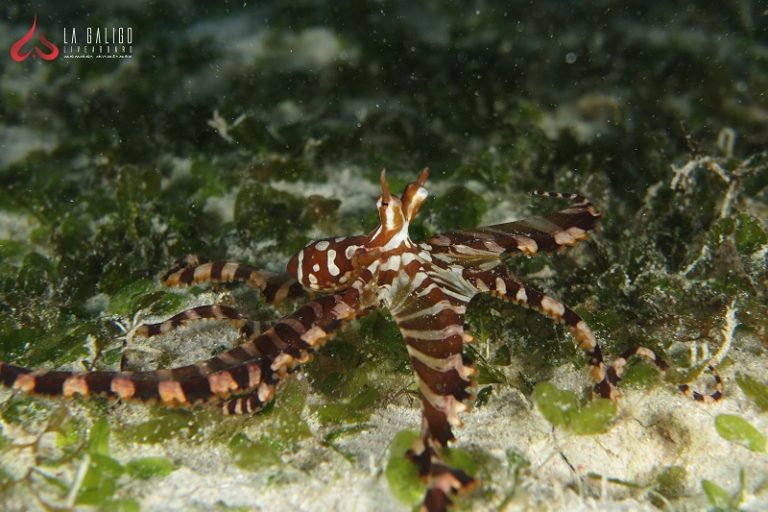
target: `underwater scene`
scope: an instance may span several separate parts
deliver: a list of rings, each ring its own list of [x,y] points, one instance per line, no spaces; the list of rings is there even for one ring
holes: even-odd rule
[[[751,0],[716,2],[599,1],[239,1],[145,0],[84,3],[10,0],[0,7],[0,510],[268,511],[767,510],[768,499],[768,3]]]

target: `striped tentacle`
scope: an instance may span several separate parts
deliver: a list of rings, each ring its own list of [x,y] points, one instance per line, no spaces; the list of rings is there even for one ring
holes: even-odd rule
[[[630,348],[612,362],[608,372],[612,371],[618,379],[620,379],[629,359],[634,356],[639,356],[654,364],[660,371],[666,371],[668,368],[666,361],[654,351],[646,347],[639,346]],[[724,389],[722,380],[716,369],[712,366],[707,366],[706,370],[712,374],[715,383],[714,390],[709,393],[702,393],[693,389],[687,384],[682,384],[678,386],[678,391],[692,400],[707,403],[713,403],[722,399]]]
[[[616,387],[619,381],[621,366],[605,366],[601,349],[589,326],[572,309],[555,299],[523,283],[513,276],[503,267],[497,267],[488,271],[464,271],[465,278],[475,286],[479,291],[489,293],[502,299],[533,309],[557,322],[565,325],[577,341],[577,347],[584,351],[592,368],[590,374],[594,384],[594,392],[601,397],[615,400],[620,396]]]
[[[68,398],[78,394],[84,396],[99,395],[126,400],[158,401],[166,405],[188,405],[217,400],[240,390],[249,390],[261,385],[271,386],[273,382],[272,373],[268,358],[257,356],[236,364],[234,355],[229,351],[213,359],[193,365],[173,369],[142,372],[124,372],[102,371],[79,373],[68,371],[37,371],[0,363],[0,378],[4,386],[27,393],[49,396],[62,396]],[[221,364],[223,360],[230,360],[232,364]]]
[[[392,309],[393,315],[404,338],[414,371],[431,436],[444,446],[454,438],[450,427],[460,425],[458,414],[468,408],[463,402],[470,398],[469,388],[471,384],[470,377],[474,370],[463,358],[462,352],[465,336],[463,327],[467,301],[447,293],[431,278],[427,277],[414,290],[415,294],[407,299],[403,305]]]
[[[194,255],[187,255],[178,261],[161,279],[164,285],[170,287],[180,287],[209,282],[246,282],[257,288],[262,289],[266,286],[267,274],[247,265],[234,262],[225,262],[221,261],[211,262],[201,259]]]
[[[412,290],[401,304],[393,305],[391,310],[405,341],[410,357],[423,406],[423,431],[421,439],[408,453],[409,458],[418,466],[421,475],[427,479],[429,489],[423,505],[430,512],[445,510],[450,501],[449,495],[468,489],[475,480],[462,471],[448,466],[440,457],[439,450],[455,439],[451,427],[460,425],[458,414],[468,409],[466,402],[472,396],[469,390],[474,369],[462,354],[463,343],[468,340],[463,328],[466,306],[472,296],[466,297],[423,273],[418,273],[412,284]]]
[[[466,266],[474,265],[483,268],[483,263],[492,262],[498,256],[504,253],[521,253],[532,256],[540,251],[550,252],[574,245],[579,241],[587,238],[587,232],[595,228],[602,214],[596,211],[592,204],[581,195],[552,192],[535,192],[534,195],[571,200],[571,204],[568,208],[543,215],[522,220],[463,231],[443,233],[427,240],[426,245],[430,245],[433,255],[441,259],[460,262]]]
[[[193,322],[207,320],[227,320],[240,329],[241,339],[246,339],[264,332],[275,325],[276,321],[253,321],[246,318],[235,308],[224,305],[207,305],[195,307],[177,314],[165,321],[151,324],[142,324],[134,330],[134,334],[143,337],[150,337],[164,334]]]
[[[722,399],[724,390],[722,379],[716,369],[712,366],[707,366],[707,370],[712,374],[715,382],[715,390],[707,394],[694,390],[687,384],[678,385],[678,390],[687,397],[693,400],[708,403],[713,403]]]
[[[430,436],[428,427],[424,419],[423,437],[405,454],[416,466],[422,478],[426,479],[428,487],[421,507],[421,511],[432,512],[445,512],[452,503],[451,495],[469,491],[477,485],[477,481],[462,470],[448,466],[440,456],[440,448]]]
[[[276,274],[267,275],[266,283],[265,287],[261,290],[262,296],[266,302],[278,308],[285,300],[294,300],[307,298],[307,290],[287,273]]]
[[[468,475],[463,471],[446,465],[442,460],[433,456],[431,468],[431,476],[429,486],[422,505],[422,510],[429,512],[441,512],[446,510],[452,503],[450,495],[471,491],[477,485],[477,481]]]
[[[52,396],[99,395],[122,399],[157,400],[166,405],[187,405],[229,398],[233,395],[247,394],[248,405],[233,406],[233,412],[257,410],[273,398],[278,383],[295,367],[309,360],[313,352],[346,322],[354,318],[358,310],[357,294],[348,292],[343,295],[329,296],[308,303],[294,313],[282,319],[264,333],[253,337],[244,343],[209,360],[174,369],[142,372],[99,372],[77,373],[65,371],[36,371],[0,363],[0,380],[5,386],[25,392]],[[230,412],[226,403],[224,412]]]
[[[267,347],[257,347],[261,351],[272,356],[271,369],[281,380],[296,367],[309,361],[316,350],[332,337],[350,321],[366,314],[370,309],[367,304],[363,304],[365,287],[372,277],[369,272],[363,272],[347,290],[337,295],[322,297],[305,305],[296,312],[280,322],[266,333],[256,338],[257,341],[267,336],[271,342],[277,342],[272,350]],[[266,403],[261,389],[254,392],[233,398],[223,404],[222,410],[226,415],[251,413],[258,410]],[[266,398],[271,399],[274,394],[274,386]],[[295,348],[289,351],[279,343]]]
[[[134,334],[144,337],[148,337],[160,335],[192,322],[206,320],[223,320],[230,321],[235,327],[242,328],[247,321],[238,310],[232,307],[224,305],[205,305],[192,308],[179,313],[162,322],[149,324],[143,324],[135,329]]]
[[[663,358],[647,347],[634,347],[627,350],[609,365],[605,364],[600,347],[589,326],[570,308],[549,296],[524,284],[499,267],[486,272],[465,271],[465,277],[482,292],[486,292],[511,302],[534,309],[554,320],[565,325],[576,339],[580,349],[584,350],[592,367],[590,374],[594,384],[594,392],[601,397],[616,400],[620,395],[617,387],[629,359],[633,356],[639,356],[653,363],[663,372],[669,367]],[[686,384],[678,386],[679,391],[693,400],[710,403],[720,400],[723,395],[723,386],[721,378],[715,369],[711,366],[707,369],[712,373],[715,380],[715,390],[708,394],[701,393],[692,389]]]
[[[221,261],[211,262],[206,261],[194,255],[187,255],[179,260],[161,279],[162,283],[169,287],[181,287],[210,282],[217,283],[244,282],[262,291],[265,300],[277,307],[286,299],[294,299],[306,296],[304,288],[287,274],[276,274],[260,271],[250,266],[234,262],[225,262]]]

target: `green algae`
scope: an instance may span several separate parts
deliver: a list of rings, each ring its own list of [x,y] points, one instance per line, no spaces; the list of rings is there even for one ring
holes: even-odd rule
[[[110,428],[106,418],[99,418],[91,427],[86,445],[86,450],[88,454],[88,468],[77,496],[77,503],[81,505],[100,505],[111,499],[117,489],[117,482],[124,472],[123,466],[116,460],[110,456],[109,440],[110,436]]]
[[[533,399],[546,419],[555,426],[566,427],[570,424],[570,418],[575,414],[578,409],[578,400],[576,394],[572,392],[561,390],[550,383],[544,382],[537,385],[534,390]]]
[[[106,500],[99,505],[102,510],[108,510],[116,512],[138,512],[141,510],[141,506],[137,500],[129,498],[124,498],[120,499],[112,499]]]
[[[618,414],[618,408],[615,403],[607,399],[596,399],[581,407],[577,414],[573,415],[570,419],[568,427],[573,433],[581,435],[590,435],[604,432],[610,428],[610,426]]]
[[[106,455],[92,454],[90,457],[90,462],[78,494],[76,503],[80,505],[101,505],[110,500],[114,494],[118,487],[117,481],[122,476],[124,469],[122,465],[115,459]]]
[[[619,384],[619,388],[636,389],[647,389],[656,385],[660,380],[660,373],[657,367],[649,363],[644,362],[639,364],[633,364],[627,367]]]
[[[235,435],[227,445],[233,458],[234,463],[240,468],[248,470],[258,470],[281,463],[280,452],[280,444],[271,439],[267,436],[261,436],[261,438],[255,441],[250,439],[243,433]]]
[[[662,468],[656,476],[656,491],[667,499],[673,499],[678,498],[684,495],[686,487],[686,480],[688,476],[687,470],[681,466],[673,465]]]
[[[709,480],[703,479],[701,482],[702,489],[707,497],[710,505],[717,511],[728,511],[737,510],[738,508],[732,496],[724,489],[715,483]]]
[[[410,461],[406,455],[407,451],[411,449],[420,436],[418,432],[404,429],[396,434],[389,448],[390,455],[385,468],[384,473],[392,493],[401,503],[411,506],[415,506],[422,501],[426,488],[426,483],[419,475],[417,466]],[[445,448],[441,452],[441,457],[449,466],[460,469],[470,475],[477,475],[481,466],[478,462],[478,453],[472,453],[466,450]]]
[[[374,388],[369,385],[363,385],[359,393],[347,400],[343,400],[336,403],[322,405],[317,410],[317,416],[319,421],[324,424],[333,424],[347,422],[357,422],[364,421],[369,417],[372,410],[372,406],[376,404],[379,398],[379,392]]]
[[[472,191],[463,186],[453,186],[446,191],[433,201],[433,210],[440,213],[435,215],[438,227],[442,230],[467,229],[479,226],[487,209],[486,203],[483,196]]]
[[[397,433],[390,446],[390,457],[384,472],[393,495],[402,503],[409,505],[415,505],[423,498],[426,486],[419,477],[419,471],[415,464],[408,460],[405,454],[413,445],[419,437],[419,433],[411,430],[404,430]]]
[[[747,473],[743,468],[739,472],[739,488],[736,493],[731,494],[725,489],[713,481],[705,479],[701,480],[702,489],[709,503],[715,511],[719,511],[727,512],[744,510],[740,507],[746,500],[749,490],[747,487]],[[759,487],[754,491],[754,495],[759,495],[761,491]]]
[[[493,386],[486,386],[478,390],[475,399],[474,406],[479,408],[487,404],[490,398],[493,393]]]
[[[102,509],[131,511],[140,509],[138,502],[131,498],[115,498],[126,482],[125,476],[145,480],[164,477],[170,474],[176,467],[171,461],[163,457],[148,457],[133,459],[124,464],[112,456],[110,448],[111,428],[106,418],[99,418],[89,429],[80,464],[88,464],[77,492],[75,504],[97,506]]]
[[[87,450],[91,455],[108,455],[110,451],[109,445],[110,427],[106,419],[104,418],[100,418],[92,425],[88,433]]]
[[[764,412],[768,411],[768,386],[747,374],[740,373],[736,375],[736,380],[739,386],[745,394],[751,399],[752,399],[759,409]]]
[[[513,448],[506,450],[506,457],[508,473],[512,478],[513,480],[512,484],[502,499],[499,508],[502,508],[515,497],[518,491],[518,488],[524,474],[530,468],[531,464],[524,454]]]
[[[746,254],[754,253],[768,242],[768,235],[760,221],[753,216],[746,213],[740,213],[735,220],[735,225],[733,229],[733,235],[737,250],[741,253]]]
[[[108,311],[113,314],[127,316],[141,310],[146,310],[148,314],[164,314],[168,315],[180,309],[183,299],[180,295],[157,289],[157,285],[152,279],[144,278],[127,285],[109,297]]]
[[[251,243],[255,240],[272,239],[279,239],[288,244],[283,250],[287,253],[293,253],[301,249],[307,240],[300,234],[310,226],[304,212],[304,201],[289,194],[269,188],[256,183],[243,186],[239,192],[235,201],[234,212],[235,223],[244,242]],[[275,219],[284,219],[284,222],[275,222]]]
[[[3,420],[9,423],[22,426],[29,426],[34,423],[40,422],[48,418],[52,409],[51,405],[31,397],[22,396],[12,398],[5,403],[1,413]]]
[[[150,419],[135,423],[131,423],[116,431],[116,435],[123,440],[146,444],[156,444],[172,439],[176,439],[181,432],[188,436],[192,436],[199,432],[201,426],[198,420],[199,416],[192,411],[185,409],[170,409],[157,406],[153,406],[150,415]]]
[[[715,417],[715,429],[722,438],[756,452],[766,452],[766,436],[745,420],[739,416],[728,414],[721,414]]]
[[[376,310],[359,321],[357,335],[350,333],[350,338],[356,338],[361,345],[353,347],[355,351],[361,355],[361,359],[367,359],[372,368],[391,369],[399,373],[410,373],[409,359],[399,329],[390,314]]]
[[[343,373],[339,373],[340,368],[336,366],[336,372],[331,371],[318,382],[318,389],[332,398],[332,402],[321,404],[313,408],[319,421],[324,424],[352,423],[365,421],[378,403],[380,392],[378,388],[370,379],[370,366],[357,366],[345,367]]]
[[[420,437],[417,431],[406,431],[397,432],[390,446],[390,456],[385,469],[385,475],[391,491],[399,501],[407,505],[415,506],[423,497],[426,487],[419,476],[417,467],[406,458],[406,453]]]
[[[282,386],[280,395],[276,400],[275,406],[268,415],[270,421],[263,425],[263,432],[274,439],[287,449],[294,449],[299,441],[311,437],[311,432],[307,423],[302,414],[306,407],[306,402],[308,387],[304,381],[291,380]]]
[[[535,386],[532,397],[538,409],[547,420],[555,426],[564,428],[578,435],[590,435],[604,432],[609,429],[618,412],[616,404],[606,399],[596,399],[584,404],[580,404],[576,393],[560,389],[548,382],[542,382]]]

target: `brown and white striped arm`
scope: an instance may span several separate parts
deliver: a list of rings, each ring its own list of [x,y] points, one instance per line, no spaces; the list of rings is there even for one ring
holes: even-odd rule
[[[294,313],[283,318],[264,333],[253,336],[241,345],[203,362],[173,369],[142,372],[99,372],[77,373],[65,371],[36,371],[0,362],[0,382],[7,387],[29,393],[51,396],[102,395],[113,398],[149,401],[154,400],[166,405],[190,405],[210,401],[233,400],[224,404],[224,412],[253,412],[272,399],[278,384],[295,367],[310,360],[313,352],[335,334],[345,323],[354,318],[359,310],[359,293],[355,290],[349,290],[343,294],[324,297],[308,303]]]
[[[462,470],[447,465],[439,455],[439,449],[425,444],[426,440],[422,439],[407,454],[408,458],[417,466],[421,476],[427,480],[427,491],[420,508],[421,512],[445,512],[452,504],[451,495],[470,492],[477,485],[477,481]]]
[[[708,403],[713,403],[722,399],[724,395],[724,388],[722,380],[716,369],[712,366],[707,366],[706,370],[713,375],[715,383],[715,389],[709,393],[702,393],[693,389],[687,384],[678,385],[678,390],[687,397],[693,400]]]
[[[555,299],[523,283],[510,274],[504,267],[497,267],[491,270],[483,272],[475,271],[464,271],[465,278],[481,291],[535,310],[557,322],[564,324],[575,338],[579,348],[584,351],[592,368],[590,374],[593,381],[595,394],[603,398],[614,400],[618,399],[620,395],[617,387],[629,359],[633,356],[642,357],[657,366],[663,372],[669,367],[663,358],[647,347],[632,347],[607,365],[604,360],[601,349],[589,326],[572,309]],[[721,378],[714,368],[708,367],[715,380],[715,390],[708,394],[693,390],[686,384],[678,386],[679,391],[693,400],[710,403],[720,400],[723,395],[723,387]]]
[[[181,312],[162,322],[149,324],[143,324],[135,329],[134,334],[144,337],[150,337],[165,334],[175,329],[193,322],[208,320],[222,320],[231,322],[236,328],[241,328],[247,321],[236,308],[224,305],[205,305],[192,308]]]
[[[321,297],[306,304],[296,312],[282,320],[273,328],[257,338],[256,348],[272,358],[271,370],[282,380],[294,368],[309,361],[316,350],[331,338],[351,320],[366,315],[371,309],[363,304],[361,292],[372,277],[369,272],[363,272],[349,288],[342,293],[331,296]],[[263,391],[259,389],[227,401],[223,404],[222,411],[227,415],[252,413],[261,409],[274,394],[276,387],[274,386]]]
[[[427,479],[429,489],[423,505],[429,511],[443,510],[451,502],[449,495],[468,490],[474,480],[462,471],[448,466],[439,456],[439,450],[455,438],[451,427],[460,425],[459,413],[468,409],[466,402],[473,396],[470,392],[471,379],[474,369],[461,353],[466,338],[463,328],[467,303],[471,297],[464,297],[426,276],[417,284],[404,302],[391,309],[406,344],[423,406],[423,428],[421,440],[409,451],[408,456],[417,466],[421,475]]]
[[[630,358],[634,356],[638,356],[654,364],[659,370],[664,371],[668,370],[668,365],[662,357],[652,350],[646,347],[640,346],[628,349],[620,356],[614,359],[607,371],[614,374],[617,382],[619,381]],[[678,385],[678,391],[691,400],[707,403],[715,403],[723,398],[724,385],[720,376],[716,369],[712,366],[707,366],[706,371],[712,374],[715,383],[714,390],[708,393],[703,393],[693,389],[689,384],[684,384]]]
[[[205,305],[186,310],[162,322],[149,324],[142,324],[134,330],[134,334],[146,338],[165,334],[171,331],[194,322],[209,320],[217,320],[228,321],[241,330],[241,339],[246,339],[264,332],[275,325],[277,321],[251,321],[246,318],[235,308],[224,305]]]
[[[620,394],[616,388],[620,375],[620,367],[606,367],[600,347],[590,327],[571,309],[559,301],[521,282],[502,266],[487,271],[464,271],[464,277],[481,292],[489,293],[506,301],[510,301],[535,310],[557,322],[565,325],[576,340],[578,348],[584,351],[592,368],[590,374],[593,381],[595,393],[601,397],[616,400]]]
[[[250,266],[235,262],[226,262],[220,261],[212,262],[206,261],[194,255],[187,255],[176,262],[172,268],[164,274],[160,281],[167,287],[181,287],[205,283],[220,283],[243,282],[261,290],[265,300],[276,307],[287,299],[295,299],[307,297],[304,288],[286,273],[276,274],[262,271]]]
[[[585,197],[580,195],[552,192],[534,192],[534,195],[570,200],[571,204],[568,208],[558,211],[517,221],[467,230],[440,234],[426,241],[433,255],[446,261],[458,261],[464,266],[480,265],[496,258],[503,253],[522,253],[530,256],[542,251],[549,252],[575,245],[578,241],[586,239],[588,231],[593,230],[602,216]]]

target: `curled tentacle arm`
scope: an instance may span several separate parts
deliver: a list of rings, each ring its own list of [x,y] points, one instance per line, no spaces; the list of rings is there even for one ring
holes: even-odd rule
[[[639,356],[654,364],[659,370],[664,371],[668,370],[668,365],[662,357],[652,350],[646,347],[640,346],[630,348],[618,357],[613,360],[610,366],[613,371],[620,379],[629,359],[634,356]],[[705,393],[692,389],[689,384],[684,384],[678,385],[678,391],[692,400],[707,403],[713,403],[723,399],[724,386],[721,378],[716,369],[712,366],[707,366],[706,371],[712,374],[715,383],[713,392]]]
[[[427,480],[427,491],[421,506],[421,511],[432,512],[444,512],[452,503],[451,496],[457,494],[471,491],[477,484],[476,480],[460,469],[449,466],[440,456],[440,449],[428,435],[424,435],[405,455],[416,465],[420,475]]]
[[[566,305],[551,297],[523,283],[512,275],[502,265],[486,271],[465,271],[465,278],[475,286],[478,290],[535,310],[557,322],[565,325],[577,341],[578,347],[584,351],[592,368],[590,375],[594,383],[594,393],[600,397],[615,400],[620,396],[617,387],[629,358],[633,356],[640,356],[656,365],[662,371],[667,369],[667,364],[662,357],[646,347],[633,347],[612,361],[609,365],[605,363],[600,346],[591,330],[581,317]],[[713,392],[706,394],[693,390],[687,384],[679,385],[679,391],[695,401],[712,402],[720,400],[723,395],[722,381],[714,368],[708,367],[709,371],[714,375],[716,387]]]
[[[613,366],[606,367],[600,347],[591,329],[579,315],[563,303],[521,282],[502,266],[487,271],[477,271],[465,270],[465,278],[481,292],[489,293],[504,300],[533,309],[555,321],[564,324],[575,338],[579,349],[584,351],[592,368],[590,375],[594,383],[594,390],[597,395],[614,400],[620,396],[616,387],[620,378]]]
[[[721,378],[716,369],[712,366],[707,366],[707,370],[712,374],[715,382],[715,390],[709,393],[702,393],[693,389],[687,384],[683,384],[678,386],[679,391],[690,399],[706,403],[713,403],[721,400],[724,395],[724,386]]]

